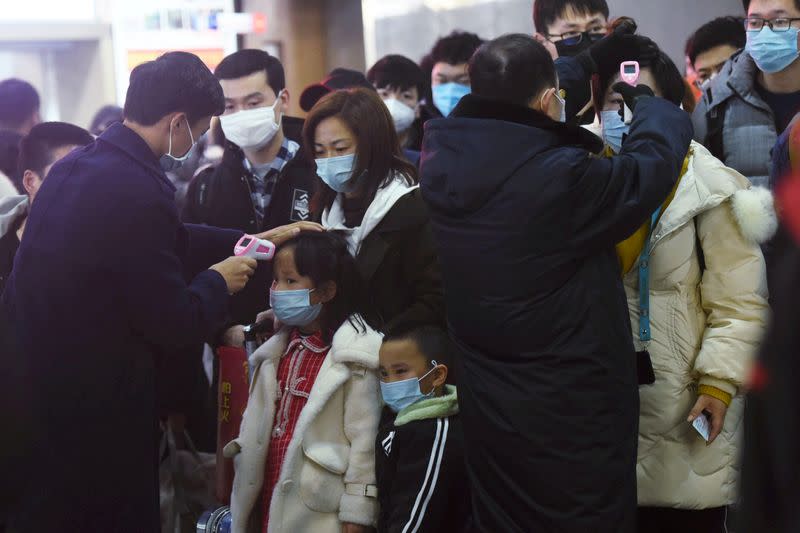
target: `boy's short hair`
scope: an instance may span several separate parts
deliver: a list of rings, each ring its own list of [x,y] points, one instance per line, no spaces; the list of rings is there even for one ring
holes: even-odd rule
[[[40,107],[40,99],[38,93],[34,87],[26,81],[14,78],[11,78],[0,81],[0,126],[11,129],[15,129],[19,127],[35,113]]]
[[[699,55],[718,46],[729,45],[737,49],[745,47],[747,38],[742,18],[728,16],[715,19],[705,24],[698,29],[690,39],[687,45],[687,54],[693,66],[696,60]]]
[[[457,65],[465,63],[469,61],[473,54],[484,42],[478,35],[469,32],[453,31],[452,33],[437,40],[432,49],[429,55],[431,68],[441,62],[453,65]]]
[[[33,127],[28,135],[21,140],[19,146],[18,171],[20,175],[29,170],[36,172],[43,178],[44,169],[55,162],[55,151],[61,148],[69,146],[84,146],[92,143],[94,139],[90,133],[79,126],[62,122],[44,122]]]
[[[596,13],[601,13],[607,20],[610,12],[606,0],[535,0],[533,7],[533,13],[534,25],[537,32],[543,35],[548,35],[548,27],[564,14],[568,6],[572,8],[575,12],[590,15]]]
[[[410,59],[401,55],[394,54],[385,56],[376,62],[367,73],[367,80],[379,89],[388,88],[395,90],[404,91],[416,87],[420,98],[424,98],[427,86],[425,74],[419,65]]]
[[[438,327],[429,325],[410,325],[406,327],[395,328],[384,337],[383,342],[400,341],[406,340],[413,341],[429,363],[435,360],[439,364],[443,364],[449,368],[451,367],[452,355],[452,346],[451,341],[446,331]]]
[[[186,52],[168,52],[156,59],[137,66],[132,71],[124,109],[124,117],[144,126],[152,126],[171,113],[184,112],[192,125],[203,117],[221,115],[225,109],[224,95],[220,84],[205,64],[196,55]]]

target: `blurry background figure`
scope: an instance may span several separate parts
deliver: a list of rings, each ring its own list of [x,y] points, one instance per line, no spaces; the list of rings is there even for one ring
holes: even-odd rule
[[[715,78],[729,58],[746,45],[746,35],[742,18],[729,16],[715,19],[699,28],[687,43],[687,58],[695,76],[693,91],[698,91],[698,97],[704,84]]]
[[[109,126],[115,123],[121,123],[124,119],[123,109],[121,107],[114,105],[106,105],[99,109],[92,120],[89,129],[89,131],[92,135],[97,136],[101,135]]]
[[[474,33],[455,31],[449,35],[441,38],[434,44],[431,51],[423,61],[423,72],[430,68],[431,90],[431,95],[426,98],[425,110],[427,114],[423,119],[448,116],[463,96],[470,93],[470,80],[468,70],[468,63],[473,54],[484,41]]]
[[[796,356],[800,348],[800,330],[797,326],[797,303],[800,298],[800,121],[797,116],[780,138],[773,152],[773,178],[778,184],[775,198],[780,206],[782,253],[778,256],[771,281],[781,289],[772,293],[771,300],[773,312],[772,321],[751,378],[744,424],[744,452],[741,483],[742,500],[741,519],[737,531],[781,533],[795,532],[800,521],[800,510],[797,503],[800,498],[800,462],[797,457],[800,440],[800,419],[797,408],[800,403],[800,390],[795,382],[800,369],[800,359]]]
[[[686,40],[684,49],[685,71],[685,80],[693,95],[695,102],[701,97],[701,91],[697,83],[697,73],[694,68],[692,60],[690,57],[690,53],[693,47],[693,35]]]
[[[5,282],[12,270],[14,258],[24,231],[26,218],[32,203],[40,187],[55,163],[77,147],[89,144],[93,141],[92,136],[84,129],[71,124],[60,122],[46,122],[34,126],[28,135],[21,139],[18,166],[25,194],[10,196],[0,200],[0,293],[2,293]]]
[[[592,43],[597,41],[606,35],[609,15],[609,8],[606,0],[535,0],[533,7],[533,16],[536,33],[534,37],[546,47],[554,59],[561,56],[571,57],[590,47]]]
[[[367,79],[376,89],[381,98],[387,106],[393,119],[401,147],[407,157],[415,166],[419,165],[421,143],[422,139],[421,103],[429,88],[425,75],[420,67],[410,59],[399,55],[389,55],[384,57],[371,67],[367,73]]]
[[[38,92],[30,83],[15,78],[0,81],[0,171],[10,178],[21,195],[24,191],[21,182],[22,177],[17,170],[18,145],[21,138],[29,133],[32,127],[41,122],[40,111],[40,100]]]
[[[309,112],[320,99],[331,92],[338,90],[357,87],[374,88],[364,75],[363,73],[353,70],[342,68],[336,68],[324,79],[318,83],[313,84],[305,88],[300,97],[300,106],[304,112]]]

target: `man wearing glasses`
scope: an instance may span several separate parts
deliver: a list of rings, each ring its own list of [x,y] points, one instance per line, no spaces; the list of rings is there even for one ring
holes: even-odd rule
[[[606,35],[609,14],[609,10],[606,0],[535,0],[533,10],[534,23],[536,31],[535,38],[545,46],[554,58],[575,56]]]
[[[707,146],[724,163],[745,175],[755,184],[772,188],[775,184],[769,181],[770,153],[779,135],[800,110],[800,65],[798,47],[800,28],[800,0],[742,0],[747,13],[744,25],[747,36],[747,44],[744,51],[733,57],[704,89],[702,99],[693,116],[696,139]]]

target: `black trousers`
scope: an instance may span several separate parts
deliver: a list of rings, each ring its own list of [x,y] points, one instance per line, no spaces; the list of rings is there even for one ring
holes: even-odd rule
[[[721,507],[702,510],[687,510],[667,508],[647,507],[638,507],[638,533],[729,533],[726,527],[727,507]]]

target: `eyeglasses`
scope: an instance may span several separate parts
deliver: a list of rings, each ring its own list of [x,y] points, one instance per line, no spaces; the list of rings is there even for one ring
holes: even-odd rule
[[[800,21],[800,18],[776,18],[771,20],[755,17],[750,17],[743,20],[746,31],[751,32],[757,32],[762,30],[765,25],[767,25],[775,32],[783,32],[787,31],[792,27],[792,23],[796,21]]]
[[[552,41],[554,37],[558,40],[552,42],[561,42],[566,45],[573,46],[581,43],[584,37],[585,37],[592,43],[596,42],[606,36],[606,30],[603,26],[602,28],[593,29],[583,32],[574,31],[561,34],[548,34],[547,37]]]

